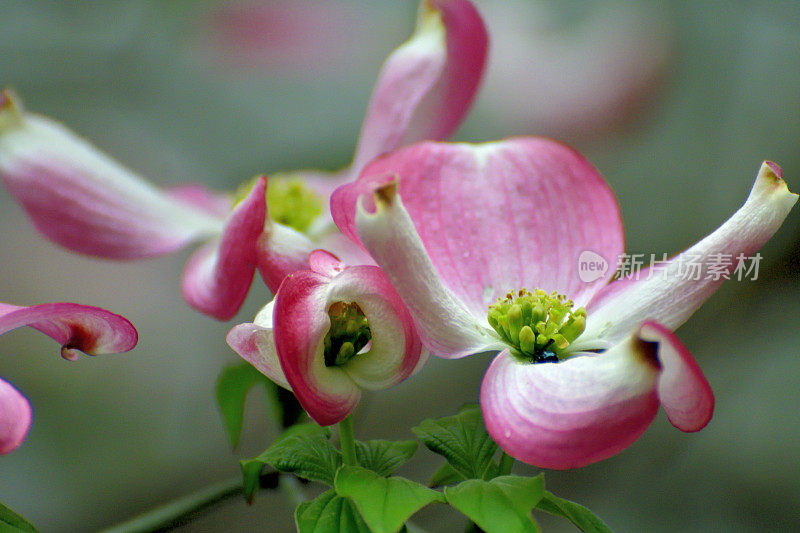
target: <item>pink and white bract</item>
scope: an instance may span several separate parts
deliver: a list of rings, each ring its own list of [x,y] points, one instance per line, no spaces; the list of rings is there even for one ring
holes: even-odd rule
[[[290,176],[300,178],[325,201],[325,210],[314,224],[318,229],[315,235],[305,235],[290,228],[296,243],[292,263],[298,270],[298,258],[305,265],[310,249],[323,248],[332,252],[349,264],[372,264],[371,258],[349,240],[343,238],[333,224],[327,201],[336,188],[355,179],[367,163],[376,157],[402,146],[425,140],[445,140],[460,126],[473,101],[484,72],[488,48],[488,38],[482,18],[469,0],[422,0],[419,6],[416,30],[409,40],[393,51],[383,64],[371,96],[362,125],[352,162],[348,167],[333,173],[317,170],[302,170],[287,172]],[[268,285],[275,292],[283,277],[291,270],[262,267],[261,271]],[[260,260],[262,265],[272,263],[274,247],[266,246]],[[272,276],[266,274],[271,270],[278,275]]]
[[[611,266],[624,251],[622,222],[616,199],[605,181],[579,153],[548,139],[518,138],[484,145],[423,143],[396,151],[369,164],[357,182],[338,189],[332,197],[332,212],[341,230],[364,245],[389,278],[412,313],[424,346],[435,354],[449,359],[487,351],[500,351],[482,381],[481,404],[489,433],[511,456],[537,466],[559,469],[579,467],[612,456],[632,444],[652,422],[660,402],[673,425],[687,432],[702,429],[713,414],[713,394],[689,352],[672,333],[719,287],[725,277],[694,280],[680,274],[681,260],[691,255],[706,268],[716,254],[751,255],[774,234],[798,198],[788,191],[776,164],[765,162],[744,205],[717,230],[664,265],[663,275],[611,282],[614,267],[589,284],[579,277],[579,255],[588,250]],[[490,325],[488,307],[504,295],[515,297],[521,289],[555,291],[585,309],[585,328],[561,353],[557,362],[532,362]],[[542,361],[553,361],[553,353],[543,353]]]
[[[195,185],[183,186],[169,190],[159,189],[110,158],[56,122],[24,111],[9,91],[0,92],[0,178],[8,190],[24,208],[35,226],[45,237],[71,250],[99,257],[128,260],[155,256],[173,252],[194,241],[211,240],[191,257],[184,272],[183,287],[184,298],[196,309],[220,319],[230,318],[238,309],[246,296],[256,268],[256,244],[263,230],[266,209],[265,180],[261,180],[248,197],[232,210],[231,200]]]
[[[138,338],[136,330],[127,319],[100,308],[70,303],[50,303],[27,307],[23,307],[7,304],[0,304],[0,335],[19,327],[30,326],[51,337],[62,345],[61,356],[69,360],[77,360],[79,350],[91,355],[126,352],[136,345]],[[0,454],[9,453],[18,447],[25,439],[32,421],[32,410],[27,399],[12,385],[0,378]]]
[[[318,249],[310,255],[310,269],[296,272],[285,279],[273,300],[256,317],[254,323],[242,324],[232,329],[227,338],[229,345],[245,359],[280,386],[291,389],[312,418],[321,425],[330,425],[340,421],[350,414],[359,402],[362,389],[375,390],[391,387],[415,373],[427,359],[427,352],[423,351],[408,310],[381,270],[373,265],[347,266],[327,252]],[[354,326],[368,327],[368,335],[347,352],[341,349],[342,340],[350,342],[357,337],[358,328],[349,326],[348,322]],[[344,358],[337,358],[337,353],[344,353]]]
[[[285,275],[306,267],[309,253],[317,247],[330,248],[347,259],[354,253],[358,263],[369,261],[366,255],[336,234],[327,209],[327,200],[334,187],[355,177],[362,166],[377,155],[416,140],[446,138],[459,125],[471,103],[483,71],[487,45],[486,31],[474,7],[467,0],[422,1],[417,32],[389,56],[380,74],[368,108],[352,167],[334,175],[313,171],[296,171],[290,175],[304,180],[325,207],[312,235],[270,220],[265,195],[266,179],[260,179],[235,207],[230,198],[193,185],[161,190],[104,154],[56,122],[24,111],[19,101],[7,90],[0,93],[0,180],[27,212],[37,229],[49,239],[69,249],[91,255],[115,259],[134,259],[170,253],[194,241],[208,241],[187,263],[182,284],[184,297],[193,308],[223,321],[232,318],[246,297],[257,267],[271,290],[276,291]]]

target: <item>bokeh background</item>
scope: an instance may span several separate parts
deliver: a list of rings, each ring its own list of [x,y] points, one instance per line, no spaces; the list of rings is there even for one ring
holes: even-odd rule
[[[557,136],[578,148],[600,169],[618,195],[625,221],[629,253],[675,253],[715,229],[744,201],[762,159],[778,161],[792,190],[800,190],[800,6],[793,1],[645,2],[478,0],[493,40],[490,73],[474,109],[456,138],[479,142],[521,133]],[[31,109],[57,118],[160,185],[193,181],[226,191],[257,173],[304,167],[336,168],[348,164],[372,84],[383,57],[412,32],[415,2],[306,0],[249,2],[4,2],[0,4],[0,84],[13,87]],[[18,451],[0,458],[0,499],[46,532],[94,532],[168,500],[238,473],[238,459],[260,453],[274,437],[259,396],[250,398],[242,445],[231,451],[213,400],[213,386],[221,367],[237,360],[223,340],[232,324],[249,321],[270,296],[259,280],[237,319],[221,324],[191,311],[181,300],[178,279],[189,252],[141,262],[120,263],[73,255],[43,240],[33,230],[20,207],[0,190],[0,300],[24,305],[52,301],[74,301],[106,307],[131,319],[140,330],[140,344],[129,354],[62,361],[53,342],[33,331],[19,330],[0,339],[0,373],[28,395],[36,412],[30,437]],[[545,474],[550,490],[587,505],[618,531],[799,531],[800,495],[800,327],[800,213],[796,209],[765,249],[757,281],[728,282],[678,333],[697,358],[717,395],[716,415],[708,427],[695,435],[678,432],[660,413],[650,430],[630,449],[607,461],[579,470]],[[420,375],[387,392],[369,395],[355,413],[359,438],[413,438],[408,428],[425,417],[451,414],[464,402],[475,401],[488,357],[478,356],[459,361],[432,360]],[[281,494],[261,493],[253,507],[237,501],[180,531],[292,531],[292,516]],[[463,527],[449,511],[432,507],[414,519],[431,530],[444,532]],[[421,480],[439,461],[424,449],[402,473]],[[548,531],[572,531],[563,521],[544,520]]]

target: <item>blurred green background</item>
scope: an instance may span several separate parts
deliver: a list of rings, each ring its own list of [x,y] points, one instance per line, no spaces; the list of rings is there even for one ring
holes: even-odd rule
[[[778,161],[791,190],[800,191],[800,2],[626,2],[551,1],[477,2],[487,18],[495,52],[485,89],[457,138],[476,142],[522,133],[558,136],[588,155],[616,191],[624,214],[629,253],[675,253],[715,229],[744,201],[762,159]],[[384,56],[412,32],[415,2],[310,1],[293,4],[329,10],[304,24],[267,11],[266,21],[244,17],[266,36],[277,27],[282,38],[236,42],[229,15],[247,7],[229,2],[3,2],[0,6],[0,84],[13,87],[30,109],[59,119],[141,174],[164,186],[192,180],[225,191],[257,173],[304,167],[334,168],[348,164],[376,72]],[[214,381],[222,365],[238,360],[223,341],[232,324],[250,320],[270,295],[258,279],[242,312],[230,323],[219,323],[191,311],[181,300],[178,280],[189,251],[148,261],[120,263],[72,255],[37,236],[22,211],[4,191],[0,194],[1,301],[24,305],[52,301],[73,301],[106,307],[133,320],[141,335],[134,352],[69,363],[60,359],[53,342],[31,330],[15,331],[0,339],[0,373],[31,398],[36,417],[29,438],[18,451],[0,458],[0,501],[20,512],[45,532],[95,531],[160,503],[238,473],[238,459],[260,453],[273,438],[262,402],[251,397],[242,445],[232,453],[213,400]],[[797,208],[765,249],[758,281],[728,282],[678,333],[697,358],[717,395],[716,415],[707,428],[696,434],[682,434],[660,413],[650,430],[626,452],[585,469],[545,474],[550,490],[587,505],[618,531],[797,531],[800,502],[800,358],[799,215]],[[359,438],[411,438],[409,427],[425,417],[451,414],[464,402],[476,400],[487,356],[456,361],[432,360],[420,375],[385,393],[368,395],[354,415]],[[293,518],[280,494],[262,493],[252,508],[238,501],[180,531],[291,531]],[[414,520],[436,532],[462,528],[460,519],[442,508],[424,509]],[[424,450],[403,473],[421,480],[439,461]],[[546,519],[547,531],[572,531],[564,523]],[[289,3],[262,2],[264,7],[286,9]]]

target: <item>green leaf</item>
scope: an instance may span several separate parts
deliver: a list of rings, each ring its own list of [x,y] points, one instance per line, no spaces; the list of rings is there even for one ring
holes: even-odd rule
[[[334,490],[328,490],[312,501],[301,504],[295,511],[295,520],[298,533],[371,533],[369,529],[352,502],[348,499],[337,495]]]
[[[577,528],[586,533],[611,533],[612,531],[603,521],[588,509],[581,505],[571,501],[557,497],[548,491],[544,491],[544,497],[537,503],[536,508],[554,515],[560,516],[565,518],[572,522]]]
[[[345,465],[338,470],[335,481],[336,492],[341,496],[348,497],[353,501],[373,533],[393,533],[399,531],[407,520],[421,508],[435,501],[444,502],[444,495],[408,479],[397,477],[386,478],[364,468]]]
[[[432,451],[445,457],[455,470],[467,479],[489,479],[496,474],[497,468],[492,459],[498,447],[486,431],[479,407],[475,405],[469,405],[462,408],[457,415],[438,419],[427,419],[411,429],[423,443]]]
[[[248,394],[254,386],[261,384],[267,389],[267,394],[272,398],[276,393],[277,386],[248,362],[230,365],[224,368],[217,380],[216,387],[216,397],[220,412],[222,416],[230,442],[234,448],[239,444],[243,422],[245,401]]]
[[[418,448],[418,443],[414,441],[398,441],[373,440],[365,442],[356,441],[356,455],[359,465],[382,476],[387,476],[392,474],[401,466],[410,460],[414,455]]]
[[[342,462],[341,453],[328,441],[330,430],[312,423],[292,426],[273,443],[267,450],[257,457],[240,462],[244,479],[244,492],[250,502],[259,486],[259,476],[264,465],[269,464],[279,471],[292,473],[302,478],[325,483],[332,487],[335,474]]]
[[[460,511],[487,533],[528,533],[541,531],[531,515],[532,510],[544,495],[544,483],[542,475],[534,477],[509,476],[499,476],[491,481],[477,480],[467,480],[453,487],[446,487],[444,491],[448,503]]]
[[[38,530],[29,522],[21,516],[9,508],[2,504],[0,504],[0,531],[17,532],[38,533]]]
[[[446,485],[457,483],[465,480],[465,477],[454,469],[449,463],[445,462],[432,476],[428,483],[429,487],[434,488]]]

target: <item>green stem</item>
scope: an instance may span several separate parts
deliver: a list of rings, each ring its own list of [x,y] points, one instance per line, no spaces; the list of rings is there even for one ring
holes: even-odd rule
[[[357,466],[357,463],[355,447],[355,440],[352,415],[348,415],[345,419],[339,422],[340,444],[342,453],[343,463],[346,465]]]
[[[206,511],[243,496],[243,480],[240,476],[210,486],[144,513],[132,519],[104,530],[100,533],[143,533],[168,530],[190,522]],[[277,475],[277,486],[284,494],[294,507],[305,501],[304,495],[299,480],[293,476],[271,472],[262,475],[262,488],[276,488],[275,479]]]
[[[500,459],[499,466],[499,475],[506,475],[510,474],[512,467],[516,460],[505,452],[502,452]]]
[[[241,476],[204,488],[199,491],[164,505],[103,531],[103,533],[142,533],[167,529],[189,522],[202,512],[233,498],[242,496],[243,488],[243,482]]]

